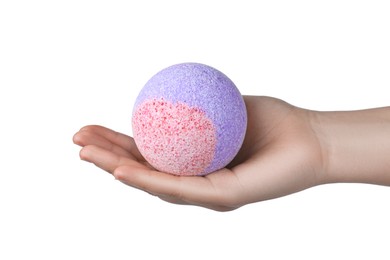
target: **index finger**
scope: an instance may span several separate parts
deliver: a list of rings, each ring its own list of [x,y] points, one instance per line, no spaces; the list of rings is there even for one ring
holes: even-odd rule
[[[145,161],[144,157],[142,156],[137,147],[135,143],[133,138],[127,135],[123,134],[102,126],[98,125],[89,125],[80,129],[80,133],[82,131],[90,131],[100,136],[117,145],[130,152],[136,159],[141,161]]]

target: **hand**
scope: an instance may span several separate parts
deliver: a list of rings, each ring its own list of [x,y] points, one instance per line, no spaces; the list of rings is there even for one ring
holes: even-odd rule
[[[232,210],[246,204],[279,197],[296,192],[325,182],[324,175],[324,158],[325,154],[316,133],[313,129],[311,122],[315,112],[298,108],[277,99],[268,97],[244,96],[248,114],[248,124],[246,136],[242,147],[237,156],[227,167],[203,177],[180,177],[157,171],[147,163],[138,150],[132,138],[100,126],[86,126],[76,133],[73,139],[75,143],[83,147],[80,152],[80,158],[92,163],[115,176],[115,178],[128,185],[145,191],[171,203],[196,205],[220,211]]]

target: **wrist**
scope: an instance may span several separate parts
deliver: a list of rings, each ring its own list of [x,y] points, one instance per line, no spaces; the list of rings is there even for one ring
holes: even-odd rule
[[[390,108],[379,108],[377,109],[355,111],[323,112],[313,112],[312,121],[312,125],[320,144],[322,150],[324,170],[323,179],[323,183],[346,182],[372,183],[390,185]]]

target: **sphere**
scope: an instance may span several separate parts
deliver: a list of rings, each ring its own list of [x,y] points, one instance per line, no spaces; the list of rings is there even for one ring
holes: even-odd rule
[[[225,167],[237,154],[242,145],[245,136],[247,124],[247,114],[244,100],[234,83],[223,73],[209,66],[197,63],[182,63],[165,68],[152,77],[141,90],[135,102],[132,118],[133,133],[135,142],[140,152],[149,163],[157,170],[176,175],[205,175]]]

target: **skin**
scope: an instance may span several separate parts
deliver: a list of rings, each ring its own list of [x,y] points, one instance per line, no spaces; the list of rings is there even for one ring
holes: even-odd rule
[[[74,143],[81,146],[80,158],[91,163],[112,174],[118,180],[132,187],[143,190],[166,201],[178,204],[196,205],[219,211],[233,210],[247,204],[280,197],[322,184],[338,182],[355,182],[390,185],[390,107],[356,111],[334,112],[320,112],[295,107],[281,100],[269,97],[244,96],[248,114],[248,124],[246,136],[241,149],[235,158],[227,167],[203,177],[180,177],[157,171],[146,162],[135,145],[133,138],[101,126],[93,125],[84,127],[73,136]]]

